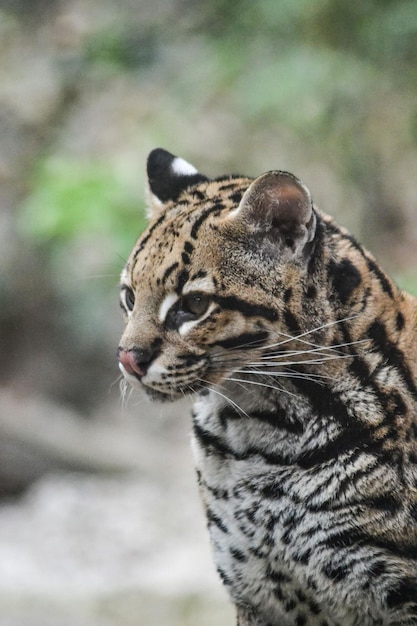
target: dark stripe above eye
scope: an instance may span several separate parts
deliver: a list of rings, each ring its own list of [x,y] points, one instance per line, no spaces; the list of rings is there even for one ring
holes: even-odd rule
[[[185,284],[188,280],[189,278],[189,274],[187,270],[183,269],[184,270],[181,270],[177,276],[176,283],[175,291],[179,294],[181,293],[183,288]]]
[[[165,271],[162,277],[162,282],[164,285],[167,279],[173,271],[177,268],[179,264],[178,262],[175,262],[169,266]]]

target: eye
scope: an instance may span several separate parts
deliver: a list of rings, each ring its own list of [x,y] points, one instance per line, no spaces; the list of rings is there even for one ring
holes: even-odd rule
[[[129,287],[123,286],[122,289],[121,293],[122,303],[126,309],[126,310],[131,311],[133,310],[135,302],[135,297],[133,291]]]
[[[183,295],[181,299],[181,308],[183,312],[190,314],[196,317],[202,316],[207,310],[209,306],[210,302],[209,296],[202,293],[188,293],[190,294]]]

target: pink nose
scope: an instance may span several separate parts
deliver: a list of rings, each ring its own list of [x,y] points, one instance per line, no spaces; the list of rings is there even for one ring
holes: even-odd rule
[[[145,373],[145,369],[139,365],[136,359],[136,356],[134,352],[130,350],[129,351],[121,349],[119,349],[118,358],[120,363],[128,374],[143,377]]]

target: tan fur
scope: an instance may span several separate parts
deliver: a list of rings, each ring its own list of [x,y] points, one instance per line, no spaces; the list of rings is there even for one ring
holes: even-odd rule
[[[123,305],[128,322],[120,343],[121,362],[139,368],[140,376],[124,371],[129,381],[161,400],[195,393],[194,448],[199,481],[218,570],[235,603],[241,626],[299,625],[330,626],[404,625],[417,623],[417,299],[401,291],[351,235],[311,204],[310,194],[302,183],[287,173],[271,172],[255,180],[239,177],[199,181],[180,190],[169,167],[169,154],[157,150],[158,166],[150,164],[153,219],[132,250],[122,278],[122,291],[134,297],[133,311]],[[177,198],[157,200],[158,178],[151,168],[162,172],[162,158],[168,163],[165,176],[172,176]],[[195,315],[190,294],[201,304],[202,314]]]

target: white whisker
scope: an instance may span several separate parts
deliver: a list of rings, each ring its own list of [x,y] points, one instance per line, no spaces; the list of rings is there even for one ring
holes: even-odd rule
[[[278,387],[273,385],[269,385],[265,383],[263,383],[259,381],[254,381],[250,379],[239,379],[234,377],[230,377],[226,380],[229,380],[233,382],[243,383],[246,385],[250,384],[255,385],[257,385],[277,391],[286,393],[294,397],[297,397],[297,395],[282,387]]]
[[[282,356],[289,356],[307,354],[315,353],[322,354],[327,357],[326,352],[335,351],[340,348],[347,347],[361,343],[366,343],[367,340],[357,340],[359,341],[336,344],[329,346],[320,346],[312,348],[305,350],[285,350],[277,352],[271,354],[267,353],[262,355],[260,358],[263,359],[271,359]],[[341,352],[340,356],[347,356],[342,353]],[[354,355],[347,355],[352,356]]]
[[[317,347],[321,347],[316,344],[303,339],[303,337],[307,337],[313,333],[336,325],[356,318],[357,315],[353,316],[348,316],[348,317],[326,323],[312,329],[303,332],[298,335],[289,335],[281,331],[276,334],[281,335],[286,338],[285,339],[269,346],[264,347],[263,349],[266,349],[278,346],[281,346],[292,341],[300,341],[303,343]],[[324,349],[323,347],[320,348]]]
[[[233,406],[237,411],[245,416],[250,419],[250,416],[234,401],[226,395],[222,393],[218,390],[219,385],[216,385],[216,387],[212,386],[209,386],[210,391],[212,391],[220,396]],[[203,379],[198,380],[204,384],[209,385],[209,383]],[[239,381],[242,382],[246,382],[244,381]]]
[[[122,413],[125,413],[127,409],[128,403],[130,399],[133,392],[133,388],[123,376],[120,381],[120,386],[119,384],[120,389],[121,399],[121,407]]]
[[[320,374],[309,372],[298,372],[297,370],[293,370],[290,368],[286,368],[285,372],[290,376],[293,374],[298,376],[307,378],[311,380],[317,379],[317,381],[321,380],[336,381],[335,377],[326,375],[327,374]],[[274,376],[274,372],[268,374],[270,375]]]
[[[297,378],[304,379],[315,380],[323,382],[323,380],[333,380],[333,378],[328,376],[322,375],[318,375],[300,372],[291,371],[287,370],[274,372],[270,372],[254,370],[250,370],[240,369],[238,373],[260,376],[264,375],[273,378]]]
[[[97,275],[88,275],[76,278],[77,281],[93,280],[96,279],[113,278],[119,280],[121,275],[117,274],[99,274]]]
[[[251,366],[255,367],[257,366],[262,367],[266,367],[281,366],[279,367],[288,366],[300,365],[315,364],[321,364],[330,361],[352,358],[352,355],[340,355],[336,356],[324,356],[320,358],[312,359],[307,359],[299,361],[294,361],[290,360],[286,361],[280,361],[275,363],[271,363],[257,362],[250,363]]]

